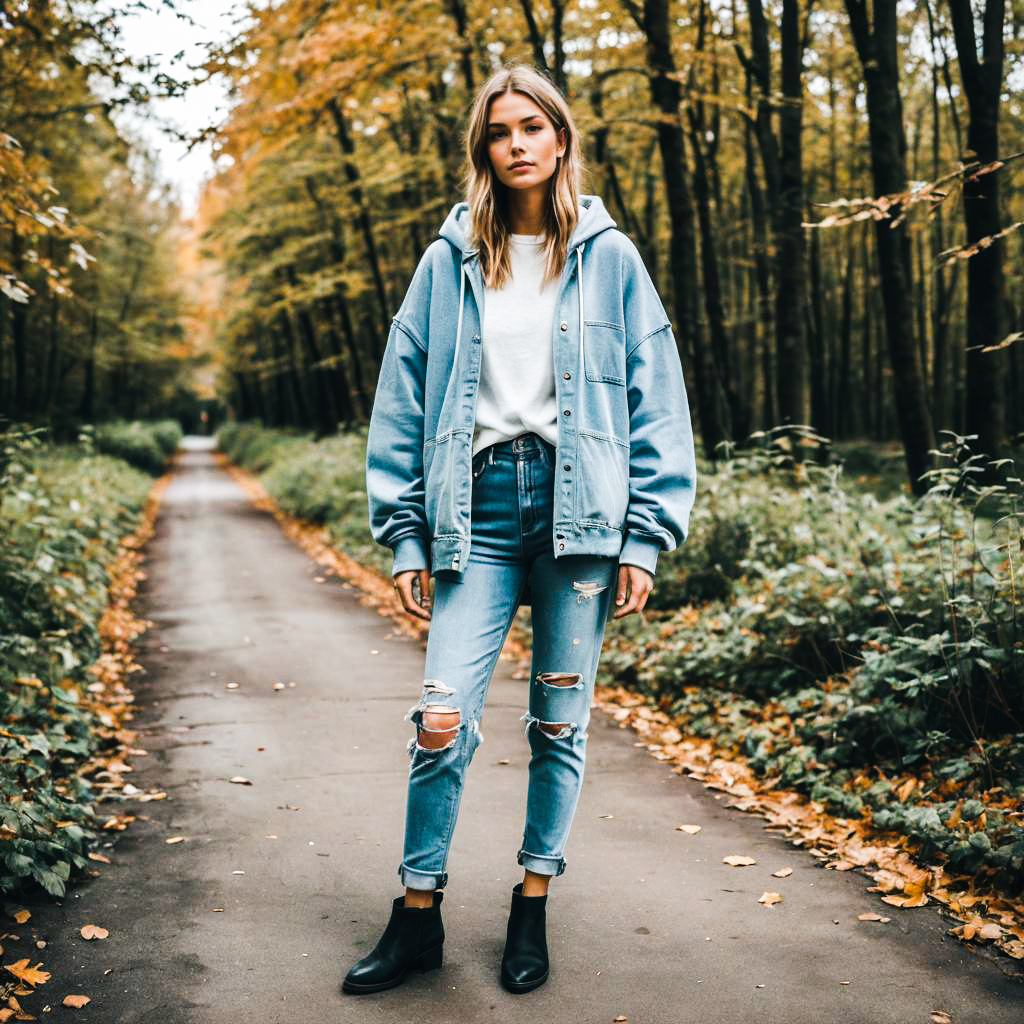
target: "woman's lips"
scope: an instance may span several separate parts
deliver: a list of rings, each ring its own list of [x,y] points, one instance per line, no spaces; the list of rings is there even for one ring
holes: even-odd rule
[[[509,168],[510,171],[524,170],[528,169],[533,165],[528,163],[521,162],[511,165]]]

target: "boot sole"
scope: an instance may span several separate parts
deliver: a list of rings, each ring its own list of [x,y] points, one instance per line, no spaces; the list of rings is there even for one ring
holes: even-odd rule
[[[408,969],[399,975],[384,982],[366,984],[362,984],[345,979],[342,984],[342,991],[351,994],[367,994],[385,990],[398,986],[414,971],[424,973],[442,967],[443,946],[437,946],[430,950],[422,952]]]
[[[508,981],[503,977],[501,979],[502,986],[508,991],[515,994],[522,994],[534,990],[546,982],[550,973],[546,971],[543,976],[538,979],[527,982],[521,982],[517,983]]]

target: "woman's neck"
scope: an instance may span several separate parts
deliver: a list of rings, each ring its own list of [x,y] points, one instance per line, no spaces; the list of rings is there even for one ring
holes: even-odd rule
[[[546,182],[542,189],[510,190],[508,197],[508,219],[510,232],[514,234],[529,235],[541,235],[544,231],[544,207],[547,200],[548,186]]]

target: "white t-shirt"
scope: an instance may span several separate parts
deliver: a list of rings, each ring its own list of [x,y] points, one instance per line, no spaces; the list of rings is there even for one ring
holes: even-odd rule
[[[482,360],[472,454],[492,444],[530,431],[542,436],[553,445],[557,445],[557,423],[552,344],[553,321],[559,283],[557,278],[542,287],[544,271],[544,236],[510,234],[510,275],[502,289],[485,288],[484,314],[481,338]]]

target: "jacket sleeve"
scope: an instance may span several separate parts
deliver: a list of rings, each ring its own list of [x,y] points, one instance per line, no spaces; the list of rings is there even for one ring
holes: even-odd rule
[[[429,530],[425,513],[425,489],[423,463],[424,390],[427,363],[426,316],[417,314],[429,304],[429,267],[426,255],[418,267],[402,305],[392,322],[377,384],[368,432],[366,455],[366,486],[371,534],[376,542],[391,548],[394,553],[392,576],[404,570],[429,568]]]
[[[696,460],[690,415],[679,355],[672,327],[640,256],[630,242],[631,258],[625,274],[624,300],[627,338],[626,381],[630,426],[629,493],[624,541],[618,562],[638,566],[654,575],[660,551],[671,551],[685,541],[696,487]]]

